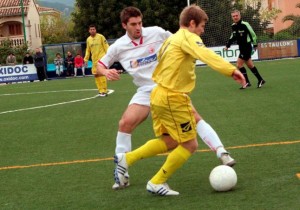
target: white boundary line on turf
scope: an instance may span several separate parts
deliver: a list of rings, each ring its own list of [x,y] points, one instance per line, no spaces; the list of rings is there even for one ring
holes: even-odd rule
[[[86,91],[94,91],[98,89],[81,89],[79,90],[67,90],[51,91],[42,91],[38,92],[22,93],[18,93],[4,94],[0,94],[0,96],[7,96],[22,95],[40,94],[52,93],[67,92],[71,92]]]
[[[61,105],[73,103],[84,101],[92,99],[99,97],[97,94],[96,96],[75,100],[64,102],[53,104],[46,105],[33,107],[20,109],[15,110],[11,110],[2,112],[0,112],[0,115],[3,114],[11,113],[16,112],[31,110],[44,108],[56,106]],[[115,91],[110,89],[108,90],[108,94],[111,94]]]

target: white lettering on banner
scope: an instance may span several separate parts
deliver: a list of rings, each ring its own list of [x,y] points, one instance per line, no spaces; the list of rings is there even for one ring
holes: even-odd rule
[[[30,77],[26,75],[24,76],[18,76],[10,77],[12,76],[7,77],[3,77],[2,79],[0,76],[0,82],[8,82],[17,81],[30,80]]]
[[[271,47],[280,47],[293,46],[294,42],[293,44],[293,41],[282,41],[278,42],[272,42],[268,43],[268,46]]]
[[[261,48],[268,48],[283,47],[294,46],[294,41],[280,41],[278,42],[272,42],[262,43],[260,44]]]

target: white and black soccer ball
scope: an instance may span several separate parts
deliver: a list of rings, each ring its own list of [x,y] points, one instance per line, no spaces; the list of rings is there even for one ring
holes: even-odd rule
[[[231,167],[224,165],[221,165],[214,167],[209,176],[209,180],[212,187],[215,191],[219,191],[221,192],[228,191],[232,189],[236,186],[237,182],[237,175],[234,169]]]

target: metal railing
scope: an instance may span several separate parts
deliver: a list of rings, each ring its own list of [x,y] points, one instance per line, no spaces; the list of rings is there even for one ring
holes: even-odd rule
[[[0,37],[0,44],[2,44],[2,42],[9,40],[10,42],[10,46],[13,47],[19,46],[25,44],[24,37],[22,36],[11,36],[9,37]]]

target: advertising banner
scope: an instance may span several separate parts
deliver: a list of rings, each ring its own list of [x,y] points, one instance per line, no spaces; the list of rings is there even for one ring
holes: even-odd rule
[[[222,57],[226,60],[230,62],[236,62],[238,58],[240,52],[238,46],[239,45],[232,45],[227,51],[223,48],[226,46],[212,47],[208,48],[214,51],[214,52]],[[252,56],[251,55],[252,60],[258,60],[258,53],[256,50]],[[196,65],[203,65],[204,63],[198,60],[196,61]]]
[[[38,79],[35,66],[33,65],[35,64],[28,64],[24,65],[6,66],[0,66],[0,83],[16,82],[25,81],[29,81],[36,80]]]
[[[298,46],[298,55],[300,58],[300,39],[297,40]]]
[[[289,40],[287,41],[276,41],[261,43],[258,44],[259,58],[262,59],[273,59],[277,58],[294,57],[298,56],[298,52],[297,41],[295,40]]]

